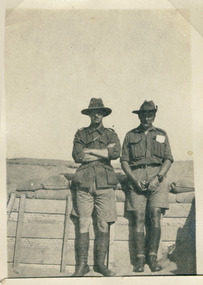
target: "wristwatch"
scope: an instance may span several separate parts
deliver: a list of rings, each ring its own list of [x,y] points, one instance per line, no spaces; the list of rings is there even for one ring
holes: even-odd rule
[[[159,183],[161,183],[163,181],[164,177],[163,175],[158,175],[160,174],[157,175]]]

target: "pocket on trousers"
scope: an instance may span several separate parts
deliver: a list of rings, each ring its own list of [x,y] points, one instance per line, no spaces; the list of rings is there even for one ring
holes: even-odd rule
[[[118,180],[115,173],[113,169],[106,168],[107,182],[109,185],[117,185],[118,181]]]

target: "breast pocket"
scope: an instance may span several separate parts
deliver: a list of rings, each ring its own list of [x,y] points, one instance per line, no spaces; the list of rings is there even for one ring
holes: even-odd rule
[[[155,139],[153,140],[152,151],[153,155],[158,156],[156,157],[164,158],[165,148],[165,143],[161,143],[157,141]]]
[[[106,148],[108,145],[108,138],[106,137],[100,137],[100,139],[99,140],[101,149]]]
[[[136,139],[129,142],[130,151],[133,158],[141,158],[145,156],[145,152],[144,141],[143,142],[142,138],[138,138],[140,139]]]

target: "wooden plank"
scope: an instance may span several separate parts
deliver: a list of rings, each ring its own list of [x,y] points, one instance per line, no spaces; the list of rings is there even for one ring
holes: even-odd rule
[[[183,227],[185,223],[186,219],[187,218],[162,218],[162,239],[170,241],[171,240],[175,240],[176,238],[177,231],[179,227]],[[115,224],[115,240],[119,241],[123,240],[128,241],[126,240],[132,239],[130,233],[131,232],[133,231],[133,227],[131,223],[126,219],[122,217],[118,217],[118,218]]]
[[[37,213],[38,214],[32,213],[24,213],[24,224],[23,228],[22,237],[33,238],[54,238],[52,239],[59,238],[63,239],[64,223],[64,215],[43,214]],[[7,230],[7,236],[10,237],[15,237],[16,233],[17,218],[18,214],[17,212],[12,212],[8,223]],[[69,239],[75,239],[75,227],[73,223],[70,219],[70,217],[68,217],[69,221],[69,234],[68,232]],[[90,227],[90,239],[94,239],[94,232],[92,224]],[[69,200],[70,206],[70,210],[71,208],[71,202]]]
[[[177,226],[169,226],[171,227],[167,227],[163,228],[162,233],[163,231],[163,241],[175,241],[177,238],[177,232],[179,227]],[[187,227],[188,229],[189,231],[189,227]]]
[[[11,212],[13,208],[16,197],[16,193],[11,193],[11,194],[7,207],[7,223],[10,217]]]
[[[24,213],[24,224],[23,228],[22,237],[26,237],[30,238],[34,237],[39,238],[61,238],[61,240],[63,236],[64,222],[64,215],[42,214]],[[174,231],[183,226],[187,218],[167,218],[162,218],[163,222],[163,238],[166,239],[168,234],[170,237],[173,233],[175,239],[175,233]],[[118,218],[115,224],[115,240],[129,240],[129,224],[129,220],[123,217],[118,217]],[[16,233],[17,217],[17,213],[12,212],[8,224],[8,237],[15,237]],[[72,221],[69,219],[69,239],[75,239],[75,227]],[[94,239],[94,234],[93,227],[91,224],[90,231],[90,239]],[[171,237],[167,239],[171,239]]]
[[[22,237],[26,237],[53,238],[62,238],[63,234],[64,220],[64,216],[62,215],[39,214],[34,214],[26,213],[24,215],[24,224],[22,233]],[[7,235],[10,237],[15,237],[16,233],[17,217],[17,213],[12,213],[10,219],[8,223],[7,231]]]
[[[185,224],[186,220],[186,218],[165,218],[163,219],[162,236],[162,240],[165,241],[175,241],[177,237],[177,232],[178,228],[182,228]]]
[[[167,210],[164,216],[165,217],[187,217],[190,211],[191,205],[193,204],[189,203],[183,203],[185,204],[179,203],[170,203],[169,206],[169,210]],[[124,203],[122,202],[117,202],[117,212],[120,217],[124,216]]]
[[[32,213],[41,213],[60,214],[65,214],[66,200],[53,200],[35,199],[27,199],[26,207],[25,208],[25,212]],[[14,204],[13,211],[18,211],[19,209],[19,199],[16,199],[15,203]]]
[[[35,264],[44,264],[61,265],[62,240],[63,239],[39,239],[21,238],[21,252],[19,261],[20,263]],[[67,265],[75,265],[75,240],[69,240],[66,261],[67,259]],[[14,248],[15,238],[8,238],[8,262],[13,262],[13,254]],[[89,256],[88,261],[89,265],[93,265],[93,246],[94,242],[90,240]]]
[[[184,226],[185,223],[187,219],[186,217],[182,218],[176,217],[178,218],[172,218],[168,217],[170,218],[162,218],[163,222],[163,226],[165,227],[170,226],[175,226],[180,227]]]
[[[118,202],[125,202],[125,194],[123,190],[115,190],[116,200]],[[174,203],[178,202],[176,200],[176,194],[170,193],[169,194],[169,203]]]
[[[186,221],[187,218],[185,217],[181,218],[177,217],[174,218],[162,216],[163,224],[163,226],[172,225],[174,225],[183,226]],[[125,217],[120,217],[122,216],[118,217],[115,223],[117,225],[121,226],[125,226],[130,224],[134,221],[130,221],[130,219],[126,219]]]
[[[65,217],[64,226],[64,232],[62,246],[62,256],[61,263],[60,272],[65,272],[66,264],[66,258],[68,254],[68,235],[69,221],[69,217],[68,219],[69,213],[69,204],[68,202],[69,200],[67,196],[66,203]]]
[[[25,207],[25,212],[36,213],[41,213],[60,214],[64,214],[65,212],[65,208],[66,204],[65,200],[53,200],[33,199],[27,199],[26,208]],[[178,203],[170,203],[169,208],[166,212],[165,216],[176,217],[187,217],[191,206],[191,203],[180,204]],[[117,208],[118,216],[123,216],[124,214],[124,202],[117,202]],[[13,211],[18,211],[19,207],[19,198],[17,198],[14,204]]]
[[[169,210],[167,210],[164,216],[165,217],[177,217],[181,218],[188,217],[192,204],[193,203],[183,203],[185,204],[179,203],[171,203],[169,206]]]
[[[31,238],[42,238],[57,239],[61,239],[63,236],[63,229],[64,225],[62,222],[59,224],[45,224],[36,224],[38,223],[26,224],[24,222],[22,237]],[[120,225],[116,222],[115,229],[115,240],[126,240],[126,242],[129,238],[129,232],[132,228],[132,226],[124,225]],[[177,230],[180,226],[176,225],[172,226],[174,225],[164,226],[162,228],[163,240],[175,240],[176,236]],[[8,237],[15,237],[16,231],[16,223],[9,222],[8,225]],[[71,222],[69,225],[69,231],[68,235],[70,240],[74,240],[75,238],[75,231],[74,226]],[[94,240],[94,234],[93,227],[90,227],[90,240]]]
[[[15,243],[14,252],[14,262],[13,264],[14,270],[18,270],[20,256],[21,242],[22,233],[23,225],[23,220],[25,205],[26,201],[26,197],[25,194],[22,194],[20,199],[19,212],[18,217],[17,230]]]

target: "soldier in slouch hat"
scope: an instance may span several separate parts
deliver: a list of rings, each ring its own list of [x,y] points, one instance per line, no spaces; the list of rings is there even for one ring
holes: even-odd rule
[[[143,272],[145,263],[147,262],[152,272],[162,270],[162,268],[157,261],[157,253],[159,245],[161,231],[160,224],[161,214],[163,210],[168,208],[168,188],[164,179],[173,161],[173,157],[171,151],[167,134],[164,130],[154,127],[153,124],[156,114],[158,108],[153,101],[144,101],[139,110],[132,111],[133,113],[138,114],[140,120],[140,124],[137,128],[133,129],[127,133],[122,146],[121,165],[127,176],[127,193],[126,202],[127,210],[132,213],[134,220],[134,236],[136,255],[136,262],[133,270],[136,272]],[[148,219],[146,230],[146,237],[144,231],[146,223],[146,216]]]
[[[79,242],[78,246],[79,264],[76,265],[76,269],[73,276],[82,276],[90,270],[87,262],[89,245],[89,227],[91,223],[92,210],[95,209],[97,222],[98,231],[95,239],[96,245],[96,257],[94,266],[94,270],[106,276],[115,276],[114,272],[107,268],[104,264],[108,248],[109,237],[108,234],[108,224],[116,221],[116,214],[115,189],[118,182],[110,161],[117,159],[120,155],[120,142],[117,135],[113,129],[105,128],[102,122],[104,117],[109,115],[113,110],[104,106],[102,99],[92,98],[88,108],[81,111],[82,114],[89,116],[91,121],[90,126],[78,130],[75,135],[72,155],[75,162],[81,164],[74,176],[72,183],[72,187],[76,192],[76,207],[74,209],[79,217]]]

